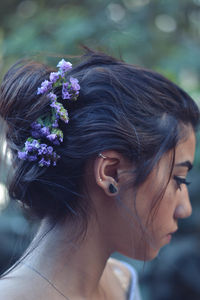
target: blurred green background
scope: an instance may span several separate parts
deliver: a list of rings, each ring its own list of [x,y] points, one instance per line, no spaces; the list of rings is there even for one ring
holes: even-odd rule
[[[95,0],[75,0],[71,1],[57,0],[22,1],[16,0],[1,0],[0,5],[0,79],[12,63],[23,57],[30,57],[54,65],[57,61],[56,56],[76,56],[82,54],[81,45],[83,44],[94,49],[99,49],[121,58],[130,63],[144,66],[160,72],[183,87],[200,104],[200,0],[121,0],[117,1]],[[193,214],[191,218],[180,223],[180,230],[169,245],[164,248],[153,262],[140,263],[135,261],[130,261],[138,269],[143,300],[151,299],[158,300],[200,299],[200,206],[199,202],[200,188],[200,148],[198,144],[194,169],[189,177],[192,182],[190,193],[193,206]],[[17,259],[30,240],[37,226],[33,220],[27,220],[17,206],[5,200],[4,184],[0,184],[0,273]],[[4,167],[1,173],[6,174]]]

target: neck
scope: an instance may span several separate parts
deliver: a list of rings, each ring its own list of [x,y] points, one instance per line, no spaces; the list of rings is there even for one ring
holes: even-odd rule
[[[95,220],[89,222],[88,228],[86,234],[83,239],[73,239],[73,226],[67,223],[62,225],[57,225],[48,233],[50,225],[47,220],[44,220],[41,225],[39,230],[32,244],[33,246],[36,245],[40,237],[44,236],[36,248],[25,260],[26,263],[33,267],[50,281],[64,294],[70,298],[70,295],[77,299],[79,297],[82,299],[93,298],[92,295],[98,294],[101,289],[101,281],[106,262],[112,251],[105,239],[105,234],[102,234]],[[47,235],[44,234],[48,231]]]

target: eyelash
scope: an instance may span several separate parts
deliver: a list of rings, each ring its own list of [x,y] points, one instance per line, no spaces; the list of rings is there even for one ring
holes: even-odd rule
[[[179,189],[181,190],[181,185],[184,184],[188,186],[191,182],[189,182],[185,179],[187,178],[177,177],[179,176],[174,176],[174,180],[175,180]]]

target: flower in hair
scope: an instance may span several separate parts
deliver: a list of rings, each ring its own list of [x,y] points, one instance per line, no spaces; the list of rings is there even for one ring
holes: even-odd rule
[[[58,72],[52,72],[50,75],[50,82],[54,83],[59,79],[60,73]]]
[[[67,81],[66,76],[67,72],[72,68],[72,64],[62,59],[57,66],[59,68],[58,72],[54,72],[50,73],[49,80],[43,81],[37,91],[37,95],[46,95],[49,100],[49,104],[51,108],[51,114],[39,117],[36,121],[31,124],[30,135],[26,141],[24,147],[22,151],[18,151],[18,159],[25,160],[31,162],[37,162],[41,167],[45,166],[47,167],[51,166],[56,166],[57,160],[61,158],[55,151],[54,147],[59,146],[63,141],[63,133],[59,126],[60,121],[61,121],[67,124],[69,121],[68,111],[65,107],[65,101],[70,100],[77,100],[79,93],[80,87],[78,79],[71,77]],[[60,100],[55,93],[55,88],[57,88],[60,87],[62,92],[62,103],[58,100]]]
[[[70,70],[72,68],[72,64],[70,62],[66,62],[63,58],[58,64],[57,66],[59,69],[60,74],[63,76],[64,76],[66,72]]]
[[[79,93],[80,87],[79,82],[78,84],[78,79],[71,77],[70,76],[70,81],[72,90],[76,92],[77,93]]]
[[[47,80],[43,81],[45,82],[42,82],[40,89],[39,87],[37,92],[38,96],[40,94],[44,94],[45,93],[52,88],[52,82],[51,82]]]

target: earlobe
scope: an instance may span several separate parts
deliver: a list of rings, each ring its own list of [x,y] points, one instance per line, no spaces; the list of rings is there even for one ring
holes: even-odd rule
[[[109,196],[113,196],[117,194],[118,192],[117,182],[111,177],[110,176],[106,176],[108,177],[103,179],[99,177],[97,181],[97,185],[104,190],[105,193]]]
[[[104,190],[105,194],[107,194],[109,196],[114,196],[118,194],[118,189],[117,184],[116,182],[112,183],[111,183],[106,180],[99,179],[99,182],[96,183]]]
[[[110,185],[109,183],[109,188],[108,188],[110,193],[113,194],[114,194],[118,193],[118,189],[119,188],[115,187],[115,185],[111,183]]]
[[[113,196],[117,194],[118,192],[118,186],[117,188],[118,182],[118,175],[117,177],[120,161],[119,154],[116,152],[112,151],[108,151],[108,153],[104,154],[100,153],[96,159],[94,165],[94,171],[97,185],[109,196]]]

